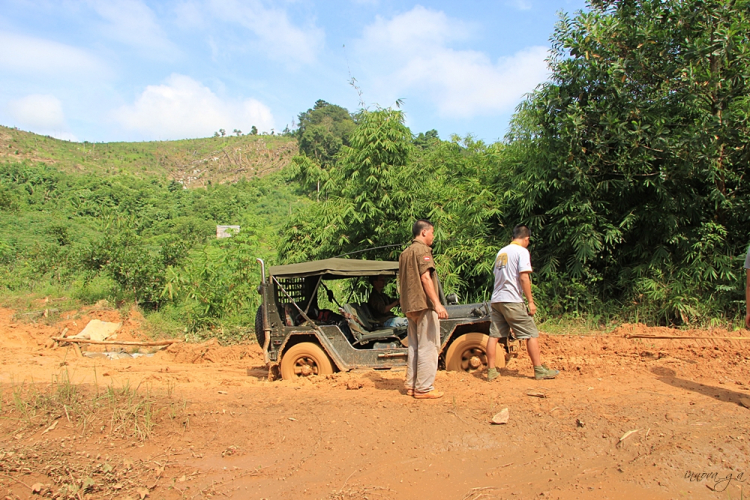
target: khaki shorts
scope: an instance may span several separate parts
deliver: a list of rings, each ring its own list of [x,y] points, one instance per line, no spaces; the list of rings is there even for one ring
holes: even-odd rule
[[[528,314],[525,303],[516,303],[500,302],[491,304],[491,318],[490,337],[497,338],[506,338],[510,336],[510,329],[512,328],[515,338],[520,339],[537,338],[539,334],[532,316]]]

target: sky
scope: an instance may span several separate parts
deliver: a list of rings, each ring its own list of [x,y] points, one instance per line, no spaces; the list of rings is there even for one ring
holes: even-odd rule
[[[506,0],[413,2],[393,0],[0,0],[0,124],[68,140],[97,142],[159,140],[207,137],[219,130],[248,132],[252,126],[269,133],[295,128],[297,116],[320,99],[349,109],[394,107],[399,100],[413,134],[435,129],[444,140],[455,134],[493,142],[503,138],[514,110],[526,94],[550,76],[545,60],[559,11],[572,15],[586,7],[584,0]]]

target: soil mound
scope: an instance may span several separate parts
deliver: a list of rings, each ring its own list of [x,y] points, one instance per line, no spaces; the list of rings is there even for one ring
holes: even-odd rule
[[[253,361],[262,360],[262,354],[258,354],[257,349],[251,349],[250,345],[221,346],[216,339],[198,344],[192,344],[184,343],[172,344],[166,351],[173,355],[173,361],[177,363],[197,364],[204,363],[224,363],[238,361],[248,358]]]

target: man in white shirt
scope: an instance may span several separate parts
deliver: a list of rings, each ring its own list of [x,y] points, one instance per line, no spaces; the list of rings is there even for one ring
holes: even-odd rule
[[[537,380],[555,378],[560,371],[550,369],[542,364],[538,340],[538,331],[533,319],[536,309],[532,296],[530,275],[532,270],[528,248],[531,235],[530,229],[524,225],[518,225],[513,230],[513,239],[511,244],[501,249],[496,256],[494,270],[495,277],[491,308],[492,320],[487,348],[488,368],[488,381],[492,381],[499,375],[495,365],[496,349],[498,338],[509,338],[511,327],[516,338],[527,341],[527,350],[534,367],[534,375]],[[522,296],[522,292],[528,301],[528,312]]]
[[[746,291],[745,289],[746,297],[746,328],[750,329],[750,247],[747,254],[744,266],[747,275],[746,280]]]

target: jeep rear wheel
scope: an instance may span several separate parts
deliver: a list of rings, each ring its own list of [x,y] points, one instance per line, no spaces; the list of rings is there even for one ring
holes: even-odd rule
[[[333,367],[331,361],[323,350],[315,344],[308,342],[303,342],[293,346],[283,355],[280,366],[281,375],[283,380],[293,380],[302,377],[309,377],[317,375],[325,375],[333,373]]]
[[[446,354],[446,370],[451,371],[462,371],[471,373],[479,370],[483,370],[487,368],[487,361],[486,346],[489,339],[488,335],[481,333],[468,333],[457,338],[450,346]],[[496,350],[496,364],[504,365],[504,348],[498,343]]]

